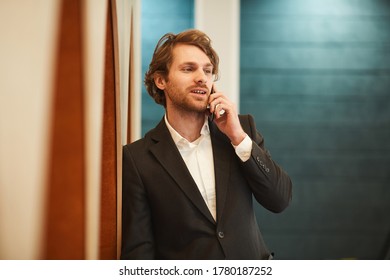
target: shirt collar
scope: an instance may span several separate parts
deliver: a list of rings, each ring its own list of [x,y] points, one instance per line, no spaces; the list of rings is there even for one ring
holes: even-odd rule
[[[165,123],[173,139],[174,143],[178,146],[182,144],[186,145],[197,144],[202,136],[206,136],[210,135],[210,131],[209,127],[208,120],[207,116],[205,116],[205,121],[201,129],[201,137],[200,137],[192,143],[183,137],[169,124],[166,114],[164,116]]]

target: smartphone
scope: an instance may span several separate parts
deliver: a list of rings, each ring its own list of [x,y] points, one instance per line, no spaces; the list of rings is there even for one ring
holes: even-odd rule
[[[213,115],[210,111],[209,117],[211,122],[214,120],[214,113]],[[215,93],[214,92],[214,89],[212,86],[211,91],[210,95],[211,94]],[[207,107],[208,110],[210,110],[210,104],[208,104]]]
[[[213,121],[215,117],[215,114],[216,110],[220,104],[217,104],[213,115],[210,111],[209,117],[211,121]],[[224,109],[220,109],[219,114],[219,116],[221,116],[225,114],[225,110]],[[212,94],[214,93],[214,89],[212,86],[211,93]],[[210,110],[210,106],[208,103],[207,108],[209,110]]]

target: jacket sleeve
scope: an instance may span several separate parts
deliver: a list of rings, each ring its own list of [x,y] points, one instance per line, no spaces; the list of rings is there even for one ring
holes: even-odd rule
[[[147,199],[147,195],[135,163],[132,157],[130,150],[127,146],[124,146],[123,151],[122,189],[122,234],[121,259],[154,259],[154,242],[152,230],[151,216],[149,204]]]
[[[242,163],[244,172],[247,180],[256,200],[267,209],[275,213],[282,212],[290,203],[292,196],[292,183],[288,175],[277,163],[273,161],[270,154],[264,147],[264,140],[261,134],[257,131],[253,117],[250,115],[241,115],[240,118],[241,124],[244,130],[252,140],[252,149],[251,156],[247,161]]]

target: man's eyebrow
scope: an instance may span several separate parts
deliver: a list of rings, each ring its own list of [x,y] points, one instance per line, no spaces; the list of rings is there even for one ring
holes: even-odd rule
[[[189,61],[188,62],[184,62],[179,65],[180,66],[184,66],[188,65],[192,66],[196,66],[199,64],[194,62]],[[213,67],[213,64],[211,63],[207,63],[202,67]]]

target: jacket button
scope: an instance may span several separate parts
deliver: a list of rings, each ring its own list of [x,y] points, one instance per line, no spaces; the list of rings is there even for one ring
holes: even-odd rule
[[[224,238],[224,232],[220,231],[221,232],[218,232],[219,239],[220,237],[221,239]]]

